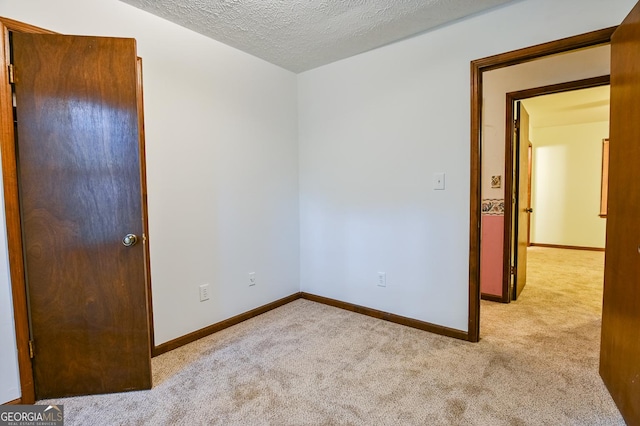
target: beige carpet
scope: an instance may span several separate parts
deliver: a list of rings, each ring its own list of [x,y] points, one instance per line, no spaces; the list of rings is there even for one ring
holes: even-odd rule
[[[67,425],[444,425],[624,425],[597,372],[599,343],[603,253],[533,248],[530,252],[529,282],[520,299],[510,305],[482,302],[481,342],[476,344],[458,341],[304,300],[299,300],[211,336],[153,359],[154,388],[149,391],[39,401],[64,405]]]

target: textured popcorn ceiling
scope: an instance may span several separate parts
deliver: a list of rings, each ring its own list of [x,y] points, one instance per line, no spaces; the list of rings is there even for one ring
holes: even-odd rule
[[[292,71],[301,72],[367,51],[469,15],[513,0],[120,0],[122,1]]]

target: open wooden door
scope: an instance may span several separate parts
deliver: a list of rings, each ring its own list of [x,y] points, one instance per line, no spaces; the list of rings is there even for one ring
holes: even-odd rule
[[[151,388],[150,336],[143,241],[145,228],[142,207],[136,56],[135,40],[92,37],[12,33],[12,51],[15,81],[19,191],[34,359],[33,366],[37,399],[45,398]]]
[[[600,374],[627,423],[631,425],[640,425],[640,117],[640,5],[639,2],[612,36],[611,69],[611,106],[609,160],[609,182],[607,232],[600,368]]]
[[[529,216],[531,211],[529,204],[529,115],[524,106],[521,102],[516,102],[516,115],[517,113],[515,139],[514,174],[514,198],[512,242],[513,281],[512,300],[516,300],[520,295],[526,284],[526,272],[529,225]]]

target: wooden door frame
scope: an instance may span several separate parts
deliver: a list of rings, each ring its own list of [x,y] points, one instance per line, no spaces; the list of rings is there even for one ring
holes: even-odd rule
[[[470,65],[471,106],[470,145],[470,211],[469,276],[468,339],[471,343],[479,341],[480,321],[480,246],[481,206],[481,178],[482,166],[481,162],[482,114],[482,103],[483,73],[488,71],[531,61],[552,55],[594,46],[609,44],[613,33],[617,27],[608,28],[513,51],[499,54],[472,61]]]
[[[528,149],[528,170],[527,174],[528,176],[527,186],[528,184],[527,193],[527,207],[532,210],[532,189],[533,155],[533,144],[529,140]],[[531,246],[531,216],[528,216],[527,227],[527,247]]]
[[[515,194],[518,198],[518,193],[512,178],[513,174],[513,162],[518,161],[514,147],[514,106],[516,102],[535,97],[608,85],[610,81],[609,75],[608,75],[528,89],[507,93],[506,98],[505,178],[505,184],[504,188],[506,201],[506,194]],[[511,269],[512,231],[510,223],[514,218],[513,203],[505,202],[504,222],[503,263],[503,295],[502,300],[507,303],[513,299],[513,294],[509,289]],[[529,181],[529,197],[531,196]]]
[[[11,56],[9,38],[9,31],[45,34],[58,34],[52,31],[0,16],[0,108],[0,151],[2,159],[2,170],[10,277],[15,327],[21,397],[11,402],[13,404],[35,404],[35,385],[29,347],[30,333],[29,329],[28,302],[26,288],[20,208],[16,149],[15,140],[12,87],[9,81],[9,65]],[[147,287],[150,336],[151,348],[154,349],[154,333],[152,305],[148,234],[146,174],[141,174],[142,213],[145,236],[146,282]],[[145,160],[143,115],[139,114],[140,130],[140,162],[141,172],[145,172],[146,168]],[[141,110],[142,104],[142,86],[139,86],[138,101]],[[138,66],[141,73],[141,63],[138,59]],[[140,72],[137,78],[142,78]]]

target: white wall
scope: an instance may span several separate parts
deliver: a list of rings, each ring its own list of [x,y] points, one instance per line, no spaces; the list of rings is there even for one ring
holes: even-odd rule
[[[517,2],[398,43],[303,73],[299,75],[299,111],[301,214],[301,286],[306,291],[466,331],[468,322],[469,167],[470,111],[469,64],[472,60],[614,25],[622,21],[635,2],[631,0],[606,1],[598,0],[529,0]],[[446,191],[432,190],[432,177],[435,172],[446,172]],[[376,286],[377,271],[387,272],[387,288]]]
[[[12,299],[8,261],[7,241],[5,221],[4,191],[0,190],[0,233],[0,404],[17,399],[21,396],[18,369],[18,365],[15,334],[15,327],[13,315]],[[0,189],[2,184],[2,176],[0,173]]]
[[[601,188],[602,139],[609,137],[609,121],[571,125],[533,128],[531,137],[533,146],[532,199],[533,214],[531,225],[531,239],[532,243],[605,248],[606,220],[599,217]]]
[[[295,74],[115,0],[2,0],[0,4],[0,15],[63,33],[133,37],[137,39],[139,56],[143,57],[151,260],[156,345],[299,291],[299,234],[297,116],[296,78]],[[211,301],[199,302],[198,285],[211,283]],[[256,272],[256,287],[248,287],[248,272]],[[7,257],[3,249],[0,258]]]

